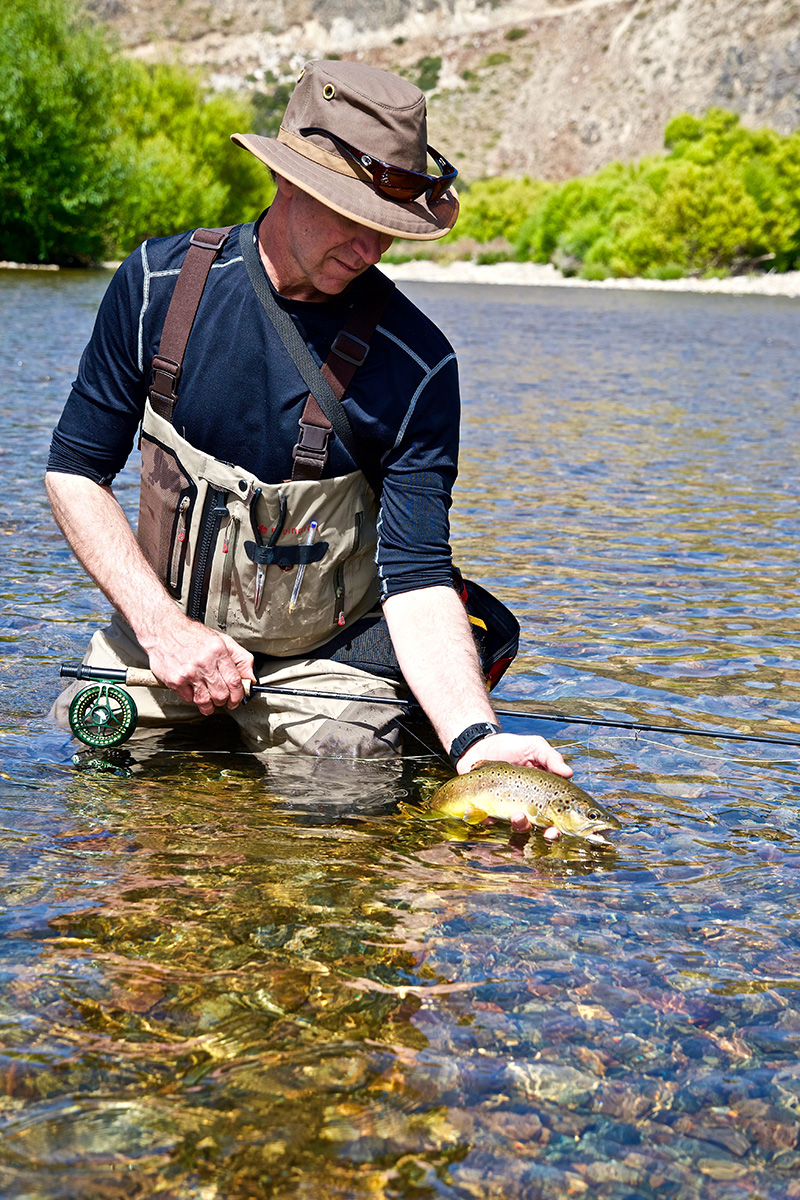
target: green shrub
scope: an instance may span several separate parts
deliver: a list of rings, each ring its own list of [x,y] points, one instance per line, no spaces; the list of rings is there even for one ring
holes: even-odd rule
[[[18,261],[89,260],[100,255],[106,246],[108,208],[121,194],[122,166],[111,148],[121,126],[115,103],[115,68],[104,37],[65,0],[5,0],[0,11],[0,211],[0,257]]]
[[[223,226],[258,214],[275,190],[267,169],[251,154],[230,141],[230,133],[249,131],[253,118],[251,107],[237,98],[222,94],[206,95],[200,78],[181,68],[169,66],[146,67],[130,61],[125,64],[125,122],[117,149],[127,164],[126,199],[118,204],[112,218],[113,242],[122,253],[130,250],[145,238],[159,236],[200,225]]]
[[[417,74],[414,82],[423,91],[429,91],[437,86],[442,64],[442,56],[423,56],[416,65]]]
[[[461,211],[455,231],[449,235],[449,239],[470,237],[482,243],[501,237],[515,243],[520,228],[528,213],[539,203],[551,185],[526,178],[518,180],[498,178],[478,181],[459,192]]]
[[[251,105],[225,95],[207,95],[199,78],[178,67],[148,67],[118,57],[102,29],[92,25],[73,0],[4,0],[0,17],[0,258],[22,261],[84,262],[122,255],[143,239],[203,224],[226,224],[258,211],[271,193],[269,175],[256,159],[229,141],[230,132],[252,129]]]
[[[511,57],[507,53],[501,52],[493,52],[485,57],[479,65],[479,68],[491,68],[505,64],[511,61]]]
[[[669,123],[665,132],[668,155],[647,158],[636,164],[612,164],[594,175],[555,186],[529,212],[515,239],[518,258],[553,263],[565,271],[593,278],[643,275],[668,279],[680,274],[728,273],[768,263],[781,271],[800,264],[800,133],[784,137],[770,130],[744,130],[735,114],[712,108],[703,119],[685,113]]]

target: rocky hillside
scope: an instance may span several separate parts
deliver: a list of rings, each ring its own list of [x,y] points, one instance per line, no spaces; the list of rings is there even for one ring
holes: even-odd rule
[[[428,92],[430,138],[457,162],[466,180],[499,173],[557,179],[592,171],[612,160],[634,158],[660,149],[665,122],[682,110],[700,114],[713,105],[734,109],[749,126],[769,125],[786,134],[800,125],[800,0],[300,0],[91,0],[96,15],[114,29],[126,52],[147,61],[168,60],[204,67],[213,85],[256,91],[267,129],[305,60],[316,57],[354,57],[410,76]]]

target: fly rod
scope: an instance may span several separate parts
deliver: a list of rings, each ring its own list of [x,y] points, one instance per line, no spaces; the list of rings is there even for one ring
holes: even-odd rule
[[[93,667],[88,664],[61,664],[60,677],[90,681],[101,686],[84,688],[74,699],[69,710],[70,725],[76,737],[90,745],[110,746],[126,740],[135,729],[138,715],[134,701],[127,692],[112,685],[122,684],[128,687],[161,688],[165,686],[148,669]],[[574,716],[570,714],[541,713],[494,707],[497,715],[552,723],[573,724],[700,737],[729,741],[752,742],[800,748],[800,741],[755,734],[705,730],[607,718]],[[255,683],[242,680],[246,698],[261,694],[318,699],[329,699],[390,705],[407,710],[420,708],[414,700],[328,691],[299,689]],[[514,703],[499,697],[500,703]]]

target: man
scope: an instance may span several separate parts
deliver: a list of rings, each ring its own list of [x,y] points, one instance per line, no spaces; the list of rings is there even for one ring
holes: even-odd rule
[[[501,733],[485,687],[465,610],[452,584],[448,514],[456,467],[459,404],[456,359],[442,334],[396,289],[387,297],[375,267],[395,236],[424,240],[442,237],[456,222],[455,169],[427,143],[424,93],[406,81],[355,62],[309,62],[292,95],[277,139],[235,134],[232,139],[264,161],[275,175],[278,194],[256,224],[233,229],[208,273],[181,365],[171,371],[168,400],[151,380],[160,378],[168,308],[192,235],[148,241],[125,262],[110,284],[52,445],[46,485],[56,518],[75,553],[117,611],[109,628],[94,635],[85,660],[97,665],[149,665],[165,689],[135,693],[144,725],[170,725],[226,708],[253,750],[355,755],[394,752],[389,718],[369,695],[397,696],[398,685],[330,651],[380,604],[403,677],[461,773],[484,758],[541,766],[565,776],[573,772],[545,739]],[[351,454],[334,432],[310,476],[298,473],[308,429],[296,440],[308,391],[287,345],[294,330],[322,363],[349,317],[386,305],[341,401],[356,445]],[[143,470],[138,542],[109,486],[131,450],[140,422]],[[364,702],[262,696],[243,707],[243,681],[257,679],[264,683],[364,696]],[[74,684],[55,706],[62,724]],[[427,174],[428,150],[440,172]]]

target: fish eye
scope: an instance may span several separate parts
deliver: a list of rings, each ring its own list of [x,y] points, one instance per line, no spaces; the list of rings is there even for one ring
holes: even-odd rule
[[[597,820],[601,819],[601,814],[596,810],[592,809],[587,814],[590,820]]]

